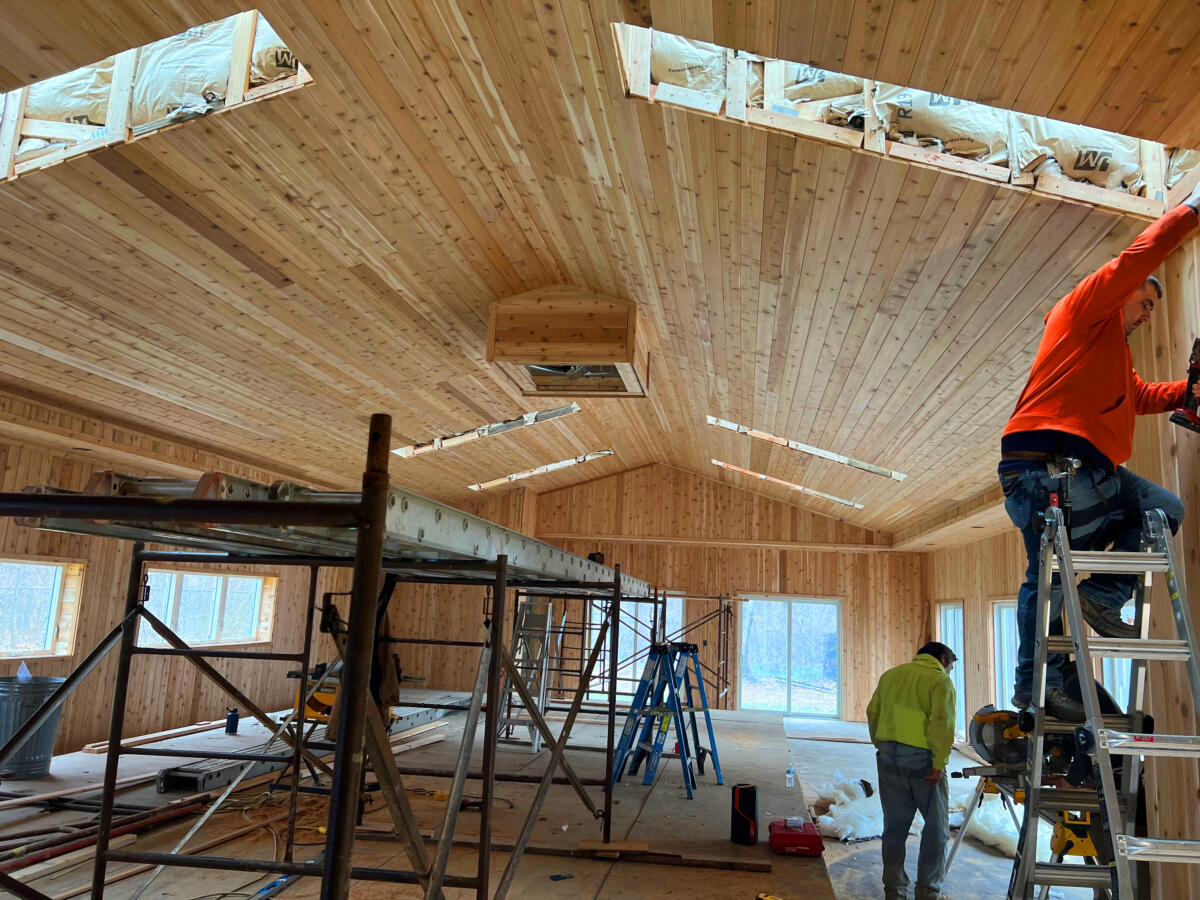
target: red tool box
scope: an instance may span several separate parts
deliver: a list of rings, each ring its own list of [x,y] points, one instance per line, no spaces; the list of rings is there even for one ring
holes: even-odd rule
[[[769,846],[772,852],[782,854],[812,856],[820,856],[823,851],[823,840],[815,824],[798,819],[772,821],[769,825]]]

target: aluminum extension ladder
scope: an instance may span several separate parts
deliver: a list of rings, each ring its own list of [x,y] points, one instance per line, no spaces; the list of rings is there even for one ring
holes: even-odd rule
[[[1165,516],[1159,509],[1146,511],[1142,552],[1070,551],[1061,508],[1053,506],[1047,510],[1039,571],[1037,635],[1033,687],[1033,722],[1026,773],[1026,806],[1008,897],[1030,900],[1037,886],[1086,886],[1119,900],[1134,900],[1137,863],[1200,863],[1200,841],[1144,838],[1133,835],[1143,756],[1156,756],[1200,759],[1200,736],[1143,734],[1146,661],[1179,661],[1187,667],[1194,707],[1200,715],[1200,671],[1197,666],[1197,637],[1188,605],[1176,576],[1176,566]],[[1139,639],[1089,637],[1076,588],[1076,573],[1144,574],[1134,598]],[[1090,808],[1099,815],[1110,864],[1069,864],[1056,854],[1050,862],[1036,862],[1038,826],[1045,812],[1076,812]],[[1074,734],[1078,753],[1086,750],[1091,757],[1095,792],[1042,787],[1046,734]],[[1073,653],[1087,722],[1079,727],[1047,718],[1044,709],[1047,658],[1050,653]],[[1094,659],[1103,658],[1131,658],[1130,686],[1125,716],[1103,716],[1094,676]],[[1164,573],[1177,633],[1177,639],[1149,639],[1148,581],[1155,572]],[[1049,635],[1049,606],[1052,572],[1059,571],[1070,636]],[[1119,782],[1111,758],[1123,756]]]
[[[515,619],[512,643],[512,656],[514,665],[520,674],[528,693],[536,703],[541,714],[546,715],[549,661],[556,651],[551,645],[551,619],[554,605],[548,597],[522,597],[519,602]],[[523,727],[528,730],[532,754],[537,754],[541,748],[543,736],[526,712],[525,707],[515,689],[510,686],[505,693],[505,708],[499,723],[501,738],[511,739],[516,728]]]
[[[628,759],[628,774],[635,774],[642,761],[648,762],[642,784],[652,784],[661,758],[675,754],[664,753],[666,739],[673,721],[687,797],[692,800],[696,783],[696,767],[703,775],[705,757],[711,755],[717,783],[724,784],[696,644],[683,642],[652,643],[643,673],[635,692],[613,759],[613,786],[623,776]],[[696,717],[698,711],[704,715],[710,747],[701,747]],[[695,672],[696,684],[690,680]]]

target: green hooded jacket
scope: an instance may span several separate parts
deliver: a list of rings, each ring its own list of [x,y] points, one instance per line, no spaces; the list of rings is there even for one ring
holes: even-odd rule
[[[877,745],[882,741],[892,741],[931,750],[934,768],[945,771],[954,740],[956,711],[956,693],[952,680],[940,662],[929,654],[918,654],[913,661],[893,668],[884,673],[867,707],[867,717],[872,743]]]

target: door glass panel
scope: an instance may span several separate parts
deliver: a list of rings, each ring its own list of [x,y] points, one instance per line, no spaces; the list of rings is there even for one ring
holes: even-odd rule
[[[956,693],[956,735],[960,740],[965,738],[966,730],[965,687],[963,674],[964,644],[963,607],[961,603],[945,603],[939,605],[939,640],[951,648],[960,662],[954,666],[950,674]]]
[[[739,686],[740,704],[742,708],[788,712],[788,603],[776,600],[749,599],[741,605],[741,682]]]
[[[790,713],[805,715],[839,716],[839,637],[838,604],[825,602],[808,602],[796,600],[789,603],[791,610],[791,646]]]
[[[993,622],[995,673],[995,704],[998,709],[1010,708],[1015,685],[1015,673],[1017,642],[1016,617],[1016,602],[998,602],[993,605]]]

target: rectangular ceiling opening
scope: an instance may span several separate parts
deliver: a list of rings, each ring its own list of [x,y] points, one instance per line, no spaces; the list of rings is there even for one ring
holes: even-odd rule
[[[192,28],[177,35],[120,53],[99,62],[0,95],[0,180],[9,180],[98,149],[136,139],[188,119],[284,93],[309,83],[311,78],[264,17],[252,10]]]
[[[825,70],[810,65],[766,57],[676,35],[617,22],[613,27],[627,95],[758,128],[785,132],[963,175],[1015,186],[1144,218],[1156,218],[1200,183],[1200,151],[1164,145],[1087,126],[1007,110],[944,95]]]

